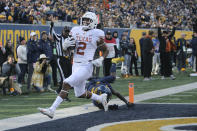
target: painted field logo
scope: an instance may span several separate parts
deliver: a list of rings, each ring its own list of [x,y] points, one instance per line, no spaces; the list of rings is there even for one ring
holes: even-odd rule
[[[149,119],[143,120],[127,121],[111,123],[99,125],[88,129],[87,131],[125,131],[174,131],[189,130],[196,131],[197,129],[197,117],[183,117],[181,118],[175,118]]]

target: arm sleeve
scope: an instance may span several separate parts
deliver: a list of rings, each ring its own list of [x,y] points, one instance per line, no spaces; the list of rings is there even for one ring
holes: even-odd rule
[[[37,72],[41,72],[43,66],[42,62],[41,64],[38,62],[37,61],[35,68],[33,69]]]
[[[56,33],[53,26],[50,25],[50,30],[49,34],[53,36],[54,40],[59,41],[60,41],[61,37],[61,35]]]
[[[9,70],[10,70],[10,66],[7,65],[9,64],[3,64],[2,69],[2,74],[4,75],[8,74]]]
[[[161,29],[162,28],[158,27],[158,38],[160,39],[162,36]]]

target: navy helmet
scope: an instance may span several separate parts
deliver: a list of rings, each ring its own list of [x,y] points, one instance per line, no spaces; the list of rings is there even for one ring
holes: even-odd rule
[[[107,85],[101,84],[100,84],[98,85],[97,86],[92,88],[91,92],[96,94],[99,95],[106,93],[107,95],[107,101],[108,103],[112,95],[112,93],[110,89]],[[93,100],[93,104],[101,109],[103,109],[102,103],[101,103],[97,101]]]

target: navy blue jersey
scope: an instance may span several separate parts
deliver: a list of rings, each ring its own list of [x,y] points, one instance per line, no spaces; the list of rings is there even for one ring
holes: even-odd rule
[[[113,76],[105,76],[107,77],[93,79],[86,85],[86,89],[89,91],[91,91],[93,87],[101,85],[103,85],[109,88],[113,88],[112,87],[110,83],[113,83],[115,79],[115,77]]]
[[[101,78],[93,79],[86,85],[86,89],[91,92],[96,94],[99,95],[106,93],[107,95],[107,101],[109,101],[112,95],[111,91],[112,87],[110,84],[110,83],[114,82],[115,78],[114,76],[108,76]],[[97,101],[93,101],[95,100],[92,101],[94,105],[101,109],[103,109],[103,108],[102,104]]]

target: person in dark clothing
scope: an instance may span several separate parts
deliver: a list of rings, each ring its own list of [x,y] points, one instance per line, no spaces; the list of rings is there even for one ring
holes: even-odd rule
[[[193,51],[192,53],[196,60],[197,59],[197,32],[195,32],[193,33],[193,37],[191,41],[191,45],[192,45],[192,51]],[[195,72],[197,72],[197,64],[196,63]],[[197,62],[194,62],[197,63]],[[197,61],[195,60],[195,61]]]
[[[104,93],[106,93],[108,95],[107,98],[108,102],[109,102],[112,95],[113,95],[117,97],[125,103],[127,107],[131,107],[135,104],[131,103],[129,103],[119,92],[114,89],[113,88],[111,84],[112,82],[113,84],[116,79],[116,64],[123,61],[124,60],[123,56],[122,58],[118,57],[120,58],[113,58],[112,61],[112,65],[110,70],[110,74],[111,75],[100,78],[98,77],[96,78],[92,78],[88,80],[90,80],[86,85],[86,89],[91,92],[100,95]],[[92,101],[94,105],[100,109],[104,109],[102,104],[97,101],[94,100]],[[109,109],[113,109],[112,110],[114,109],[113,107],[115,106],[109,105],[108,104]],[[118,105],[117,108],[114,108],[117,109],[118,109]]]
[[[33,72],[34,71],[33,64],[35,64],[40,55],[40,51],[39,46],[37,40],[37,36],[35,32],[31,32],[30,36],[30,40],[27,43],[27,59],[28,69],[28,73],[27,88],[29,93],[31,88],[31,83]]]
[[[8,87],[12,96],[13,95],[21,94],[22,92],[20,88],[21,87],[16,86],[17,81],[16,79],[18,75],[19,75],[21,71],[20,72],[20,68],[17,62],[15,61],[13,56],[11,55],[9,55],[7,59],[8,60],[4,62],[2,66],[2,76],[7,77],[8,77],[9,82],[8,86],[10,87]]]
[[[6,50],[5,54],[5,58],[9,58],[7,57],[11,55],[14,56],[14,48],[12,43],[10,39],[8,39],[6,43],[5,50]]]
[[[1,73],[2,69],[1,71],[3,63],[6,61],[5,53],[6,53],[5,49],[2,45],[0,42],[0,75]]]
[[[57,86],[58,85],[57,78],[57,56],[55,42],[51,35],[49,35],[50,46],[51,46],[53,53],[52,59],[51,59],[50,63],[52,70],[52,74],[53,82],[54,86]]]
[[[132,58],[128,55],[131,53],[126,52],[127,46],[129,43],[129,39],[128,41],[127,36],[123,35],[122,36],[120,43],[120,56],[124,56],[124,60],[125,58],[124,62],[122,62],[121,70],[121,74],[123,78],[125,78],[129,77],[128,73],[129,75],[129,68],[128,70],[126,66],[129,65],[127,63],[131,64],[130,63],[130,58]]]
[[[172,73],[172,67],[171,56],[171,52],[174,47],[174,45],[171,41],[171,40],[175,33],[176,28],[174,25],[172,32],[169,33],[168,31],[164,30],[163,33],[161,31],[160,24],[158,24],[158,37],[160,44],[159,50],[160,54],[161,69],[160,73],[161,72],[162,79],[165,79],[165,77],[171,77],[172,80],[176,79],[175,78],[173,74]]]
[[[177,48],[177,55],[178,65],[177,66],[179,71],[184,70],[185,70],[186,66],[186,57],[187,43],[185,39],[186,34],[182,33],[181,36],[182,37],[178,39],[176,44]]]
[[[49,59],[50,60],[51,60],[53,56],[52,49],[50,45],[50,41],[48,39],[48,35],[44,30],[41,34],[41,38],[38,43],[40,48],[40,54],[45,54]]]
[[[48,35],[44,30],[41,34],[41,40],[40,38],[38,45],[39,43],[40,50],[40,54],[45,54],[48,59],[49,57],[49,61],[51,61],[53,57],[53,54],[52,49],[50,45],[50,41],[48,39]],[[46,86],[46,87],[49,91],[53,91],[53,89],[51,89],[51,86]],[[50,74],[49,76],[51,77]],[[49,79],[51,79],[50,77]]]
[[[122,76],[126,78],[128,78],[130,75],[130,71],[131,61],[132,49],[133,43],[129,42],[131,41],[129,39],[128,43],[124,43],[122,46],[122,50],[124,55],[124,60],[125,58],[123,66],[123,70],[122,74],[124,74]],[[126,36],[125,36],[122,38],[126,40]]]
[[[68,51],[64,51],[63,48],[63,44],[65,39],[69,37],[69,33],[70,31],[69,27],[65,26],[62,31],[62,34],[57,34],[54,29],[54,21],[53,17],[51,23],[50,28],[50,32],[49,32],[51,36],[52,36],[55,42],[56,51],[57,57],[57,65],[60,75],[60,77],[61,79],[59,88],[56,91],[56,93],[59,94],[59,92],[60,92],[62,88],[62,84],[64,79],[69,77],[71,75],[72,71],[72,61],[71,63],[72,57],[72,51],[66,50]]]
[[[144,65],[143,52],[143,48],[144,40],[146,36],[146,32],[142,32],[142,37],[139,41],[140,45],[141,59],[141,74],[143,77],[143,73],[144,69],[143,70]]]
[[[130,66],[130,70],[129,68],[130,75],[133,75],[132,69],[134,68],[132,68],[133,66],[134,63],[135,72],[135,75],[138,76],[139,76],[138,70],[137,67],[137,63],[138,57],[136,49],[136,46],[134,38],[130,38],[131,48],[131,55]]]
[[[154,54],[154,48],[153,44],[152,37],[154,37],[154,32],[150,30],[148,34],[144,40],[143,49],[144,66],[144,81],[148,81],[151,80],[152,63],[152,58]]]

